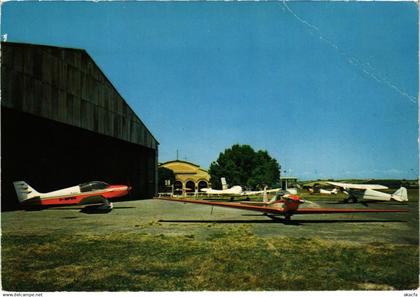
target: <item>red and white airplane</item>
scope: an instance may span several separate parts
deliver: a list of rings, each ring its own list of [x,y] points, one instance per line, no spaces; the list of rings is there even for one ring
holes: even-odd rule
[[[16,191],[19,202],[26,207],[40,207],[74,205],[78,204],[82,205],[93,204],[97,205],[97,209],[111,210],[113,206],[108,199],[113,199],[127,195],[131,189],[131,187],[124,185],[110,185],[101,181],[93,181],[80,184],[76,186],[66,188],[46,193],[39,193],[24,181],[17,181],[13,183]]]
[[[175,202],[190,203],[233,208],[261,212],[267,214],[284,216],[286,220],[290,220],[293,215],[302,214],[334,214],[341,213],[374,213],[397,212],[406,212],[409,210],[403,209],[369,209],[351,208],[353,209],[345,208],[299,208],[300,204],[307,202],[296,195],[286,194],[282,195],[276,196],[273,199],[267,202],[221,202],[201,200],[181,199],[155,198],[157,199]]]

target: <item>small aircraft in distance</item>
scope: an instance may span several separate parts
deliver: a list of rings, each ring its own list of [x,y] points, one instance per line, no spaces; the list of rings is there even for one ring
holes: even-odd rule
[[[397,191],[392,194],[390,194],[378,191],[376,190],[381,190],[388,189],[388,187],[382,185],[372,184],[356,184],[337,182],[326,182],[336,187],[349,196],[343,201],[347,202],[351,200],[353,202],[358,202],[359,199],[366,201],[386,201],[395,200],[399,202],[404,202],[408,201],[407,189],[404,187],[400,187]]]
[[[300,204],[307,202],[298,196],[285,193],[287,194],[277,195],[270,201],[266,202],[224,202],[200,200],[184,199],[154,198],[173,202],[189,203],[232,208],[261,212],[265,214],[270,214],[273,219],[272,215],[279,215],[284,216],[286,220],[291,220],[292,215],[301,214],[310,214],[355,213],[374,213],[397,212],[406,212],[409,210],[403,209],[370,209],[362,208],[364,209],[356,208],[352,209],[342,208],[299,208]]]
[[[66,188],[46,193],[39,193],[24,181],[17,181],[13,183],[17,194],[18,199],[22,206],[30,208],[37,207],[65,206],[68,205],[91,205],[92,209],[105,210],[111,210],[113,206],[108,199],[113,199],[127,195],[131,189],[131,186],[121,185],[110,185],[101,181],[93,181],[80,184],[76,186]]]
[[[272,193],[276,193],[280,191],[281,189],[282,188],[268,189],[267,190],[267,186],[263,189],[265,190],[251,191],[246,191],[242,192],[242,196],[260,195],[262,194],[265,195]]]
[[[279,189],[273,197],[269,200],[268,196],[267,187],[265,187],[263,193],[263,200],[261,201],[242,201],[240,202],[241,204],[254,205],[266,206],[274,204],[278,199],[278,197],[283,196],[287,196],[294,195],[294,193],[290,193],[290,192]]]
[[[213,189],[209,188],[203,188],[200,190],[210,196],[243,196],[260,195],[266,193],[274,193],[278,192],[281,188],[275,189],[271,189],[267,190],[266,187],[264,190],[254,191],[244,191],[241,186],[237,185],[233,186],[229,188],[224,177],[222,177],[221,180],[222,186],[222,190]]]
[[[338,192],[337,188],[330,190],[323,189],[316,185],[312,186],[314,187],[308,186],[306,187],[309,193],[312,194],[330,195],[336,195]]]

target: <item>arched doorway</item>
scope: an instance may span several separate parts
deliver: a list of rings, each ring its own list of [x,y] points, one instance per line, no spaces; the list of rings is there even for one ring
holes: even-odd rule
[[[181,195],[182,193],[182,182],[177,180],[176,182],[175,180],[174,187],[174,194],[177,195]]]
[[[198,186],[198,190],[201,191],[201,189],[206,188],[208,188],[208,184],[207,182],[202,180],[203,181],[199,181]]]
[[[195,190],[195,183],[192,181],[188,181],[185,186],[186,188],[186,192],[189,193],[193,193]]]

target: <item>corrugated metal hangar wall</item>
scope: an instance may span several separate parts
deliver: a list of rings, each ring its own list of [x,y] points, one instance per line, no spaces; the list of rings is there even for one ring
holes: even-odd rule
[[[133,185],[132,198],[149,198],[155,194],[157,183],[157,170],[158,142],[120,95],[85,50],[5,42],[1,46],[1,197],[3,210],[16,208],[18,204],[12,181],[24,180],[40,192],[46,192],[92,180],[102,180],[110,183]]]

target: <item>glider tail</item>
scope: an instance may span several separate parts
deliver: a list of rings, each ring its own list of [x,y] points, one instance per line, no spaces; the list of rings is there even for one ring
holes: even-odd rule
[[[225,177],[223,177],[221,178],[222,188],[223,190],[227,190],[228,189],[228,185],[227,185]]]
[[[13,182],[15,189],[19,202],[21,203],[24,201],[38,196],[39,198],[40,194],[39,192],[38,192],[25,182],[23,181],[15,181],[17,182]]]
[[[263,201],[264,203],[268,202],[267,190],[267,186],[264,187],[263,197]]]
[[[275,196],[271,198],[270,201],[267,202],[268,205],[272,204],[277,201],[277,196]]]
[[[396,192],[392,194],[391,198],[400,202],[403,202],[408,201],[407,189],[404,187],[400,187]]]

